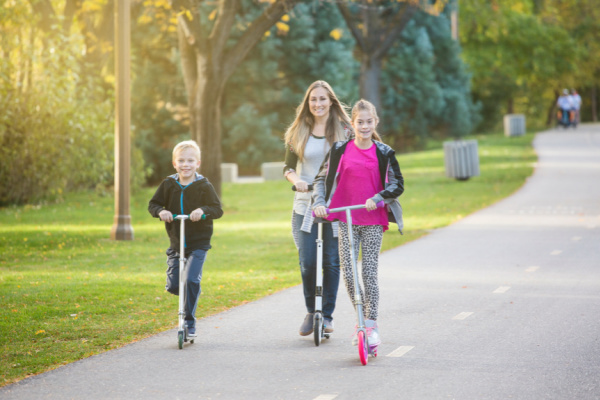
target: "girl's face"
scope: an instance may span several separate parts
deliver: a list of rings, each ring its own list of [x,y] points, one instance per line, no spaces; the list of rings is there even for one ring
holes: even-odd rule
[[[310,92],[309,97],[309,109],[312,115],[316,118],[321,118],[329,116],[329,111],[332,104],[328,93],[326,89],[322,87],[317,87]]]
[[[360,110],[352,122],[352,125],[355,131],[357,137],[363,140],[370,140],[375,130],[377,125],[377,121],[370,111],[366,110]]]
[[[179,175],[180,180],[184,182],[190,182],[194,179],[196,170],[200,167],[200,161],[196,153],[193,149],[189,148],[185,148],[179,152],[173,161],[173,165]]]

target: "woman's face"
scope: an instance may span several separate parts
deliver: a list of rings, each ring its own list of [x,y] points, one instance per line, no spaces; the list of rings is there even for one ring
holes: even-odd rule
[[[328,116],[330,109],[331,105],[331,101],[328,93],[326,89],[322,87],[317,87],[310,92],[309,97],[309,109],[312,115],[316,118],[323,118]]]

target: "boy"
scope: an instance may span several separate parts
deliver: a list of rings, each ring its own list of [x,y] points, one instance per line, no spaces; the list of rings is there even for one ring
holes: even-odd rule
[[[213,219],[220,218],[223,214],[220,201],[213,187],[206,178],[196,172],[200,166],[200,150],[197,144],[192,140],[179,143],[174,147],[172,162],[177,173],[166,178],[160,185],[149,203],[148,210],[152,216],[160,219],[165,222],[165,226],[170,242],[170,246],[167,250],[167,273],[166,290],[175,295],[179,295],[179,279],[180,221],[173,218],[173,214],[180,215],[189,214],[191,222],[185,223],[185,255],[187,262],[185,318],[189,337],[196,337],[195,313],[199,296],[201,291],[200,284],[202,276],[202,270],[207,251],[211,248],[210,241],[213,231]]]

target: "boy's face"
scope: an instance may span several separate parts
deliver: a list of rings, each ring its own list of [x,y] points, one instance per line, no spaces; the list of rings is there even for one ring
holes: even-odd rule
[[[173,165],[179,175],[181,179],[186,180],[192,179],[195,175],[196,170],[200,167],[200,161],[195,151],[191,148],[187,148],[180,151],[176,156],[173,162]]]

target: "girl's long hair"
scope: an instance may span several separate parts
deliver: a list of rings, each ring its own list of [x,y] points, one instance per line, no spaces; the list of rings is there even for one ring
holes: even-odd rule
[[[291,146],[292,150],[297,154],[299,160],[303,160],[303,155],[306,144],[311,133],[315,125],[315,121],[314,117],[310,111],[309,100],[311,92],[317,88],[324,88],[328,93],[331,105],[325,131],[325,137],[330,145],[337,141],[347,140],[347,132],[352,132],[351,122],[347,112],[347,106],[340,102],[330,85],[326,81],[319,80],[312,83],[308,88],[301,104],[297,107],[295,120],[288,128],[285,134],[284,138],[286,146]]]
[[[376,122],[376,126],[379,122],[379,118],[375,106],[370,102],[366,100],[362,99],[355,103],[356,104],[352,107],[351,114],[351,120],[353,124],[358,115],[359,111],[368,111],[372,116]],[[374,128],[373,135],[373,139],[382,142],[380,135],[379,135]]]

